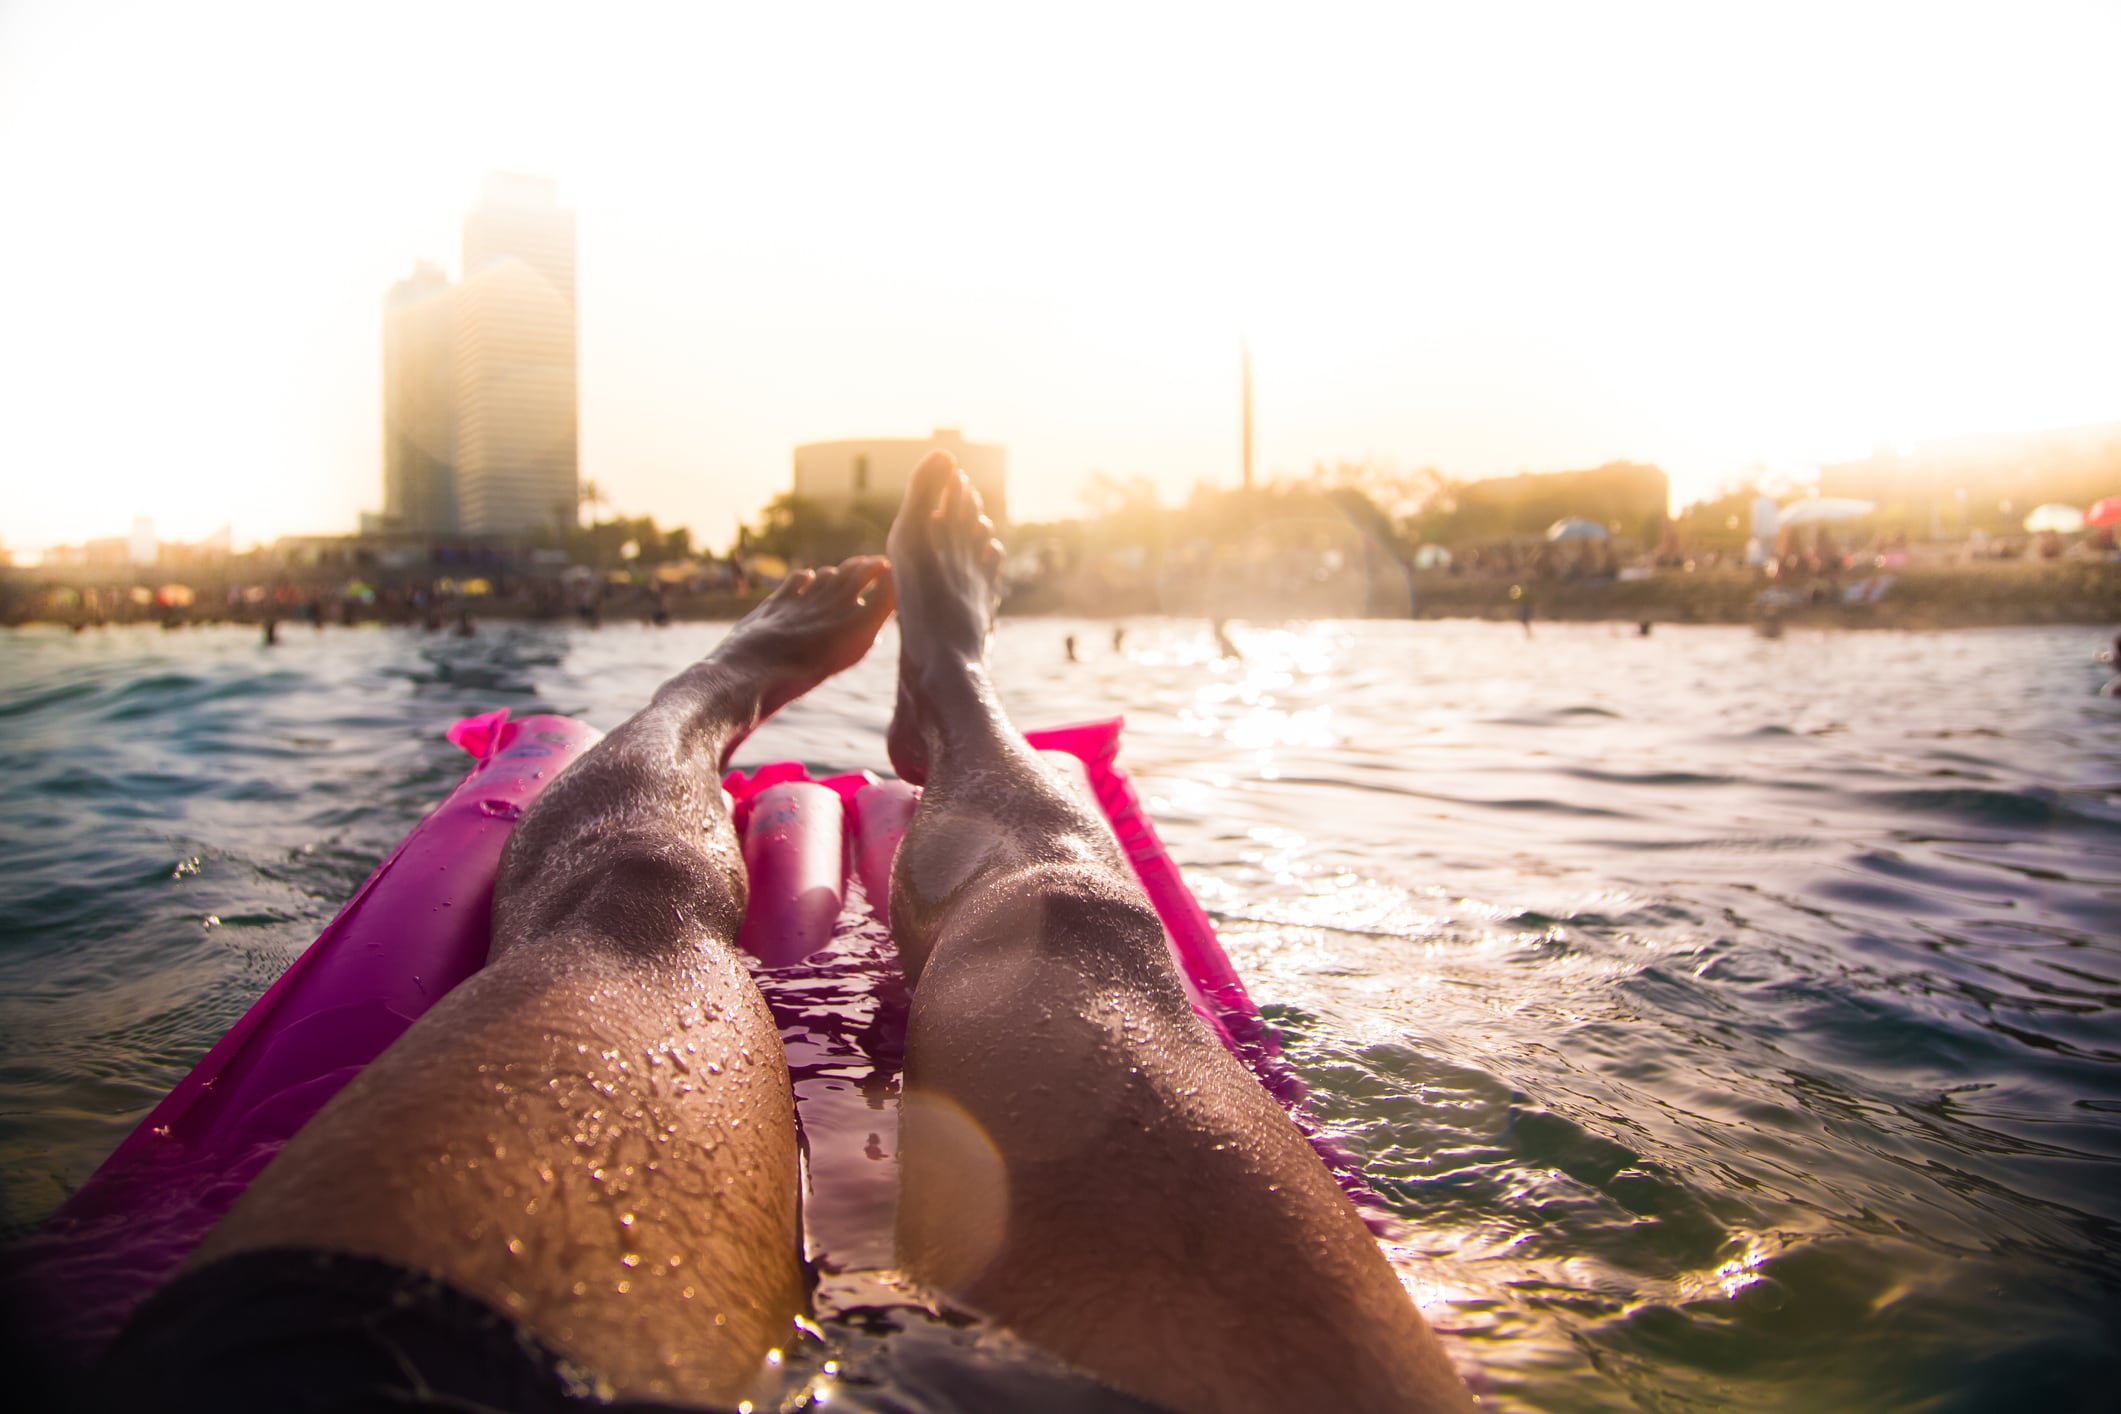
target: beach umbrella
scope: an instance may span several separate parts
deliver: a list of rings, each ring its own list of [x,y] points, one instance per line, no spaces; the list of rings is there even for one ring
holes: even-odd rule
[[[1609,533],[1605,527],[1594,521],[1581,517],[1567,517],[1552,524],[1546,532],[1546,539],[1550,541],[1577,540],[1601,540],[1609,538]]]
[[[1787,527],[1852,519],[1871,514],[1876,509],[1873,502],[1850,498],[1812,498],[1798,501],[1782,508],[1779,518],[1780,526]]]
[[[2061,503],[2048,503],[2037,507],[2024,517],[2023,528],[2030,533],[2052,532],[2073,533],[2084,527],[2084,514],[2076,508]]]
[[[2088,526],[2100,526],[2121,522],[2121,495],[2104,498],[2092,505],[2084,514],[2084,524]]]

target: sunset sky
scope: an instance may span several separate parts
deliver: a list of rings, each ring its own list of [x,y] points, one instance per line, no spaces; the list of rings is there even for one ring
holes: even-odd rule
[[[1835,457],[1938,436],[2121,419],[2121,5],[1993,5],[884,6],[184,5],[5,0],[0,29],[0,544],[15,552],[121,532],[141,513],[167,538],[345,530],[380,498],[380,312],[385,289],[422,257],[456,268],[460,222],[490,169],[549,174],[579,216],[582,468],[622,510],[687,524],[714,546],[787,482],[794,443],[952,427],[1009,446],[1012,504],[1021,519],[1074,513],[1088,472],[1150,475],[1168,495],[1237,476],[1239,342],[1251,344],[1262,471],[1363,457],[1468,476],[1636,459],[1663,464],[1686,499],[1759,465],[1791,475]]]

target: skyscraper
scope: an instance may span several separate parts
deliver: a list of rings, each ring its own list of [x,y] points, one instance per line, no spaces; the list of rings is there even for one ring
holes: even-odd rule
[[[560,207],[550,179],[498,173],[488,178],[463,230],[463,280],[452,287],[439,269],[425,261],[389,291],[385,312],[384,523],[419,533],[513,536],[575,522],[578,476],[574,214]]]
[[[560,207],[550,179],[498,173],[484,183],[479,205],[465,221],[463,278],[455,297],[456,453],[459,524],[469,534],[512,534],[574,522],[578,485],[578,452],[574,213]]]
[[[452,289],[440,268],[422,261],[409,277],[392,286],[386,301],[384,351],[384,517],[388,525],[423,533],[454,533],[459,527],[455,462],[455,349]]]

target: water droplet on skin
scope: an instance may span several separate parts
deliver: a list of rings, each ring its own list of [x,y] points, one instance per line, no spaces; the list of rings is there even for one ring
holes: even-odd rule
[[[625,1212],[619,1215],[618,1221],[621,1226],[625,1228],[630,1228],[635,1223],[635,1215],[631,1212]]]
[[[525,1250],[525,1246],[520,1238],[510,1238],[505,1246],[512,1255],[521,1256]]]
[[[617,1293],[623,1295],[629,1293],[632,1288],[631,1280],[620,1280],[616,1285],[616,1289]]]
[[[727,1322],[725,1313],[717,1313],[714,1318],[714,1324],[719,1327],[726,1326]]]
[[[621,1259],[622,1265],[630,1269],[638,1267],[641,1261],[639,1254],[630,1252],[623,1255]]]
[[[571,1290],[572,1294],[578,1297],[586,1296],[588,1289],[587,1283],[583,1281],[578,1281],[572,1284]]]
[[[523,813],[522,807],[512,802],[500,799],[489,799],[481,802],[479,808],[482,814],[493,818],[511,822],[520,819]]]

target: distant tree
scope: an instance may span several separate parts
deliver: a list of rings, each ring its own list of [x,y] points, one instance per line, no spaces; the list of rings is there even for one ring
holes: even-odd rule
[[[579,485],[577,493],[578,510],[585,508],[589,511],[589,520],[593,525],[596,521],[599,507],[609,509],[611,504],[595,480],[584,479]]]
[[[1683,508],[1675,518],[1675,529],[1681,545],[1687,549],[1738,551],[1743,549],[1750,535],[1753,502],[1763,494],[1758,485],[1749,480],[1735,485],[1727,485],[1715,496],[1695,502]]]
[[[774,554],[794,564],[827,564],[855,555],[881,552],[895,508],[879,502],[856,502],[844,512],[836,512],[813,500],[790,493],[775,496],[762,510],[757,524],[740,528],[739,547],[743,552]]]

